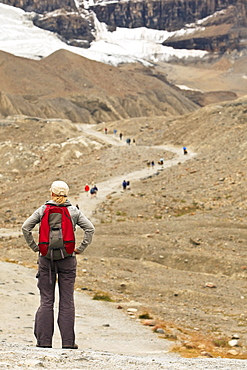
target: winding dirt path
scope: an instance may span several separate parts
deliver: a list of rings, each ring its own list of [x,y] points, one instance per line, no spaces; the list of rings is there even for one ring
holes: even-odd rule
[[[175,155],[173,159],[169,160],[165,160],[163,165],[156,165],[152,168],[145,167],[145,168],[129,173],[123,175],[112,177],[105,181],[97,183],[98,191],[97,197],[91,198],[84,192],[80,194],[79,199],[75,200],[71,199],[73,203],[77,203],[87,217],[95,223],[97,223],[97,219],[94,218],[94,212],[97,206],[101,203],[111,194],[119,194],[123,191],[121,185],[124,178],[130,182],[137,181],[153,176],[157,175],[157,173],[167,168],[177,165],[178,163],[182,163],[192,158],[196,154],[190,152],[186,155],[183,154],[181,147],[177,147],[166,145],[161,145],[159,146],[152,146],[153,149],[168,151],[172,152]],[[94,129],[92,125],[81,124],[76,126],[86,136],[92,139],[96,138],[101,141],[116,146],[123,146],[127,145],[126,142],[121,140],[113,135],[103,133]],[[143,145],[143,149],[148,148]]]

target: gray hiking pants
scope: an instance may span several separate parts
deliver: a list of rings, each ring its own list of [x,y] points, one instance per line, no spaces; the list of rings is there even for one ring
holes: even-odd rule
[[[75,322],[74,291],[74,286],[76,275],[76,257],[74,256],[51,262],[50,260],[42,256],[39,257],[38,282],[38,287],[40,291],[40,306],[36,312],[34,333],[37,340],[37,345],[42,346],[52,346],[52,339],[54,331],[54,311],[55,293],[56,277],[58,278],[59,294],[59,304],[58,321],[57,319],[62,341],[62,346],[73,346],[75,342],[74,324]]]

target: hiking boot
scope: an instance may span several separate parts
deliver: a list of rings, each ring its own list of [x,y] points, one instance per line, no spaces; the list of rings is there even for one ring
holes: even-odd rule
[[[36,344],[36,347],[45,348],[52,348],[52,346],[50,345],[42,345]]]
[[[71,345],[63,345],[62,348],[65,349],[78,349],[78,345],[74,343],[71,347]]]

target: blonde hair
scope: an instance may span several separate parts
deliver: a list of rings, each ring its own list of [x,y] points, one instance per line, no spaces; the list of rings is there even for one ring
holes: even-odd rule
[[[51,195],[52,201],[53,201],[59,204],[60,204],[64,203],[67,199],[67,196],[61,195],[57,195],[52,192],[51,191]]]

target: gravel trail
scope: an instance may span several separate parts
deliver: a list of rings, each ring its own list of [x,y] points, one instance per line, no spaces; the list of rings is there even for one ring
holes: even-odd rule
[[[194,369],[202,370],[209,369],[213,370],[218,369],[230,370],[247,369],[247,361],[238,360],[205,358],[189,359],[181,358],[175,354],[169,353],[170,342],[160,338],[148,328],[141,325],[138,321],[127,316],[117,309],[117,305],[113,303],[94,301],[86,294],[82,292],[75,292],[76,310],[76,327],[78,350],[65,350],[61,349],[60,337],[56,326],[54,338],[53,349],[36,348],[33,333],[34,314],[39,302],[39,296],[35,278],[36,270],[12,263],[0,262],[0,288],[1,304],[0,345],[0,369],[31,369],[35,368],[56,369],[105,369],[109,370],[122,369],[135,369],[146,370],[167,369],[171,370]]]
[[[97,197],[89,199],[85,193],[81,193],[79,197],[76,201],[74,199],[70,198],[73,202],[78,204],[88,218],[97,224],[97,219],[94,218],[94,212],[98,204],[102,203],[109,194],[119,194],[122,190],[121,184],[124,177],[131,182],[140,180],[148,177],[157,175],[166,168],[177,165],[178,163],[182,163],[190,159],[197,154],[190,152],[185,156],[181,148],[167,145],[161,145],[159,146],[151,146],[159,150],[169,151],[174,154],[174,158],[170,160],[165,160],[163,165],[157,165],[153,168],[149,168],[146,166],[139,170],[123,175],[112,177],[105,181],[97,183],[98,191]],[[119,146],[124,146],[128,145],[123,141],[113,135],[100,132],[93,129],[93,125],[81,124],[77,124],[78,128],[83,134],[92,139],[95,138],[110,145]]]

